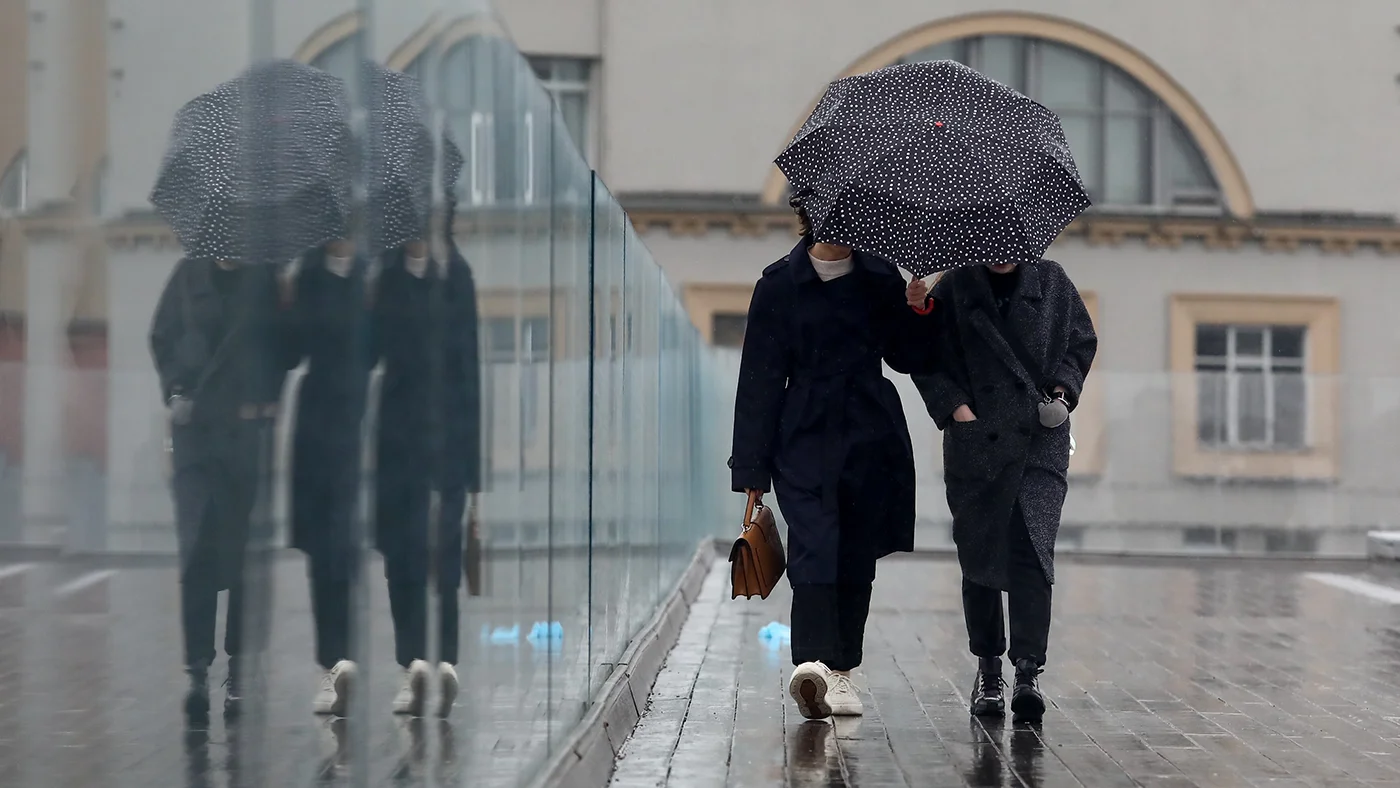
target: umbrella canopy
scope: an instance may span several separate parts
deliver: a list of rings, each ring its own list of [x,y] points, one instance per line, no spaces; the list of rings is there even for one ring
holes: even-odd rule
[[[425,237],[431,216],[434,147],[421,87],[415,78],[366,60],[361,64],[368,133],[366,177],[368,197],[367,219],[370,253],[376,255],[411,240]]]
[[[812,223],[816,240],[847,245],[885,258],[919,276],[966,264],[1038,261],[1057,234],[1090,204],[1057,116],[1039,103],[955,61],[944,60],[895,66],[833,82],[805,124],[776,161],[793,186]]]
[[[176,113],[165,158],[149,200],[170,224],[187,255],[268,263],[283,263],[309,248],[345,234],[350,208],[351,138],[343,82],[327,73],[289,60],[274,60],[255,65],[238,77],[189,102]]]

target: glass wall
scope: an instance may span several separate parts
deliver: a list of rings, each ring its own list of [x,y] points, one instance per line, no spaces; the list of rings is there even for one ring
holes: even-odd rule
[[[622,653],[708,538],[723,528],[726,397],[733,393],[629,219],[577,147],[589,134],[554,78],[549,92],[488,9],[466,2],[108,2],[32,4],[25,41],[38,77],[17,76],[26,91],[22,167],[6,169],[0,215],[0,643],[0,783],[18,786],[105,783],[223,785],[349,784],[515,785],[528,782],[581,718]]]

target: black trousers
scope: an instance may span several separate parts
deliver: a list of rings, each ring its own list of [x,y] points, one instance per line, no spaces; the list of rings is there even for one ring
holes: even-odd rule
[[[439,491],[438,518],[433,525],[435,550],[431,550],[436,560],[431,562],[404,549],[385,551],[385,568],[392,618],[394,623],[396,661],[406,668],[413,660],[428,659],[428,592],[431,572],[439,595],[439,660],[455,665],[459,660],[460,638],[460,608],[459,597],[462,578],[463,524],[467,494],[464,485]],[[402,511],[415,516],[402,524],[408,528],[428,529],[428,496],[432,490],[426,485],[405,485],[404,496],[413,498]],[[425,532],[410,540],[416,549],[429,550],[429,540]]]
[[[1039,666],[1045,665],[1051,615],[1051,588],[1030,538],[1022,511],[1017,503],[1009,523],[1008,554],[1010,647],[1009,658],[1013,663],[1029,658]],[[1006,625],[1001,591],[973,583],[963,578],[962,593],[965,618],[972,653],[980,657],[999,657],[1007,652]]]
[[[848,671],[860,666],[863,656],[863,639],[871,601],[872,583],[854,584],[810,584],[794,585],[791,612],[791,651],[793,665],[821,661],[831,670]]]
[[[185,662],[188,667],[207,668],[216,658],[216,632],[219,592],[228,590],[224,652],[232,658],[242,654],[245,636],[244,573],[252,513],[258,491],[260,462],[266,453],[265,438],[270,427],[259,421],[241,421],[207,427],[177,427],[172,433],[175,448],[173,488],[180,545],[180,596]]]
[[[319,665],[328,670],[342,660],[350,659],[350,635],[352,602],[351,593],[351,573],[343,567],[332,565],[327,561],[312,559],[309,566],[312,612],[315,626],[316,658]]]

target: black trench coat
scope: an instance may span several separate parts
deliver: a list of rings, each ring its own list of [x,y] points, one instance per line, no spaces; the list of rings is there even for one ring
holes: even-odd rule
[[[239,270],[237,287],[222,295],[215,284],[216,264],[212,259],[180,259],[166,285],[153,316],[149,339],[164,401],[178,392],[195,402],[190,423],[170,426],[172,449],[172,487],[182,571],[217,572],[219,587],[226,588],[240,576],[256,493],[270,457],[271,418],[243,419],[240,411],[249,406],[260,412],[278,403],[287,372],[297,362],[287,343],[288,318],[279,308],[279,295],[273,267],[249,265]]]
[[[824,284],[809,260],[810,243],[805,237],[787,257],[767,268],[755,288],[750,307],[738,383],[731,468],[733,490],[773,488],[788,526],[789,579],[792,584],[864,583],[874,579],[874,560],[894,552],[913,550],[915,510],[915,473],[912,448],[901,401],[893,384],[883,376],[882,360],[898,372],[933,371],[938,319],[915,314],[905,303],[905,281],[893,264],[856,252],[852,273]]]
[[[1018,501],[1047,580],[1054,582],[1054,547],[1066,492],[1070,442],[1070,422],[1049,431],[1040,425],[1038,415],[1039,391],[1063,385],[1071,412],[1076,406],[1097,349],[1096,333],[1078,291],[1059,264],[1044,260],[1022,266],[1007,318],[1004,322],[995,305],[987,269],[981,265],[956,270],[944,275],[934,288],[944,322],[942,365],[933,375],[914,377],[930,415],[943,432],[946,493],[961,567],[966,578],[979,585],[1007,590],[1008,526]],[[1012,331],[1040,368],[1026,371],[1004,336]],[[967,403],[978,419],[959,424],[951,419],[954,409]]]
[[[374,354],[384,363],[377,411],[375,545],[385,557],[386,572],[392,582],[417,582],[427,578],[429,554],[428,495],[434,487],[445,494],[480,491],[481,483],[480,379],[476,292],[470,267],[459,254],[451,254],[444,274],[436,262],[430,261],[428,274],[420,280],[405,269],[401,249],[386,254],[373,305]]]
[[[306,254],[295,286],[295,353],[309,364],[297,393],[290,476],[291,546],[306,552],[320,572],[350,572],[355,558],[353,519],[358,504],[361,467],[362,428],[371,363],[365,261],[357,260],[348,276],[339,276],[325,268],[323,249]]]

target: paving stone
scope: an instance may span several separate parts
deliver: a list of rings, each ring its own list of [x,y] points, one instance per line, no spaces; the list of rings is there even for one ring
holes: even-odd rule
[[[1024,786],[1028,788],[1144,786],[1222,788],[1400,785],[1400,677],[1391,668],[1400,647],[1394,608],[1364,601],[1306,578],[1306,567],[1269,563],[1061,562],[1044,690],[1052,704],[1041,726],[970,718],[966,706],[976,661],[966,651],[957,566],[950,560],[919,557],[882,562],[867,630],[865,665],[856,673],[868,713],[859,720],[804,722],[785,693],[791,659],[787,647],[764,644],[757,632],[770,621],[787,622],[790,596],[784,587],[767,600],[729,601],[721,565],[717,566],[658,681],[659,692],[622,755],[614,786]],[[678,705],[688,696],[693,706],[678,720]]]

